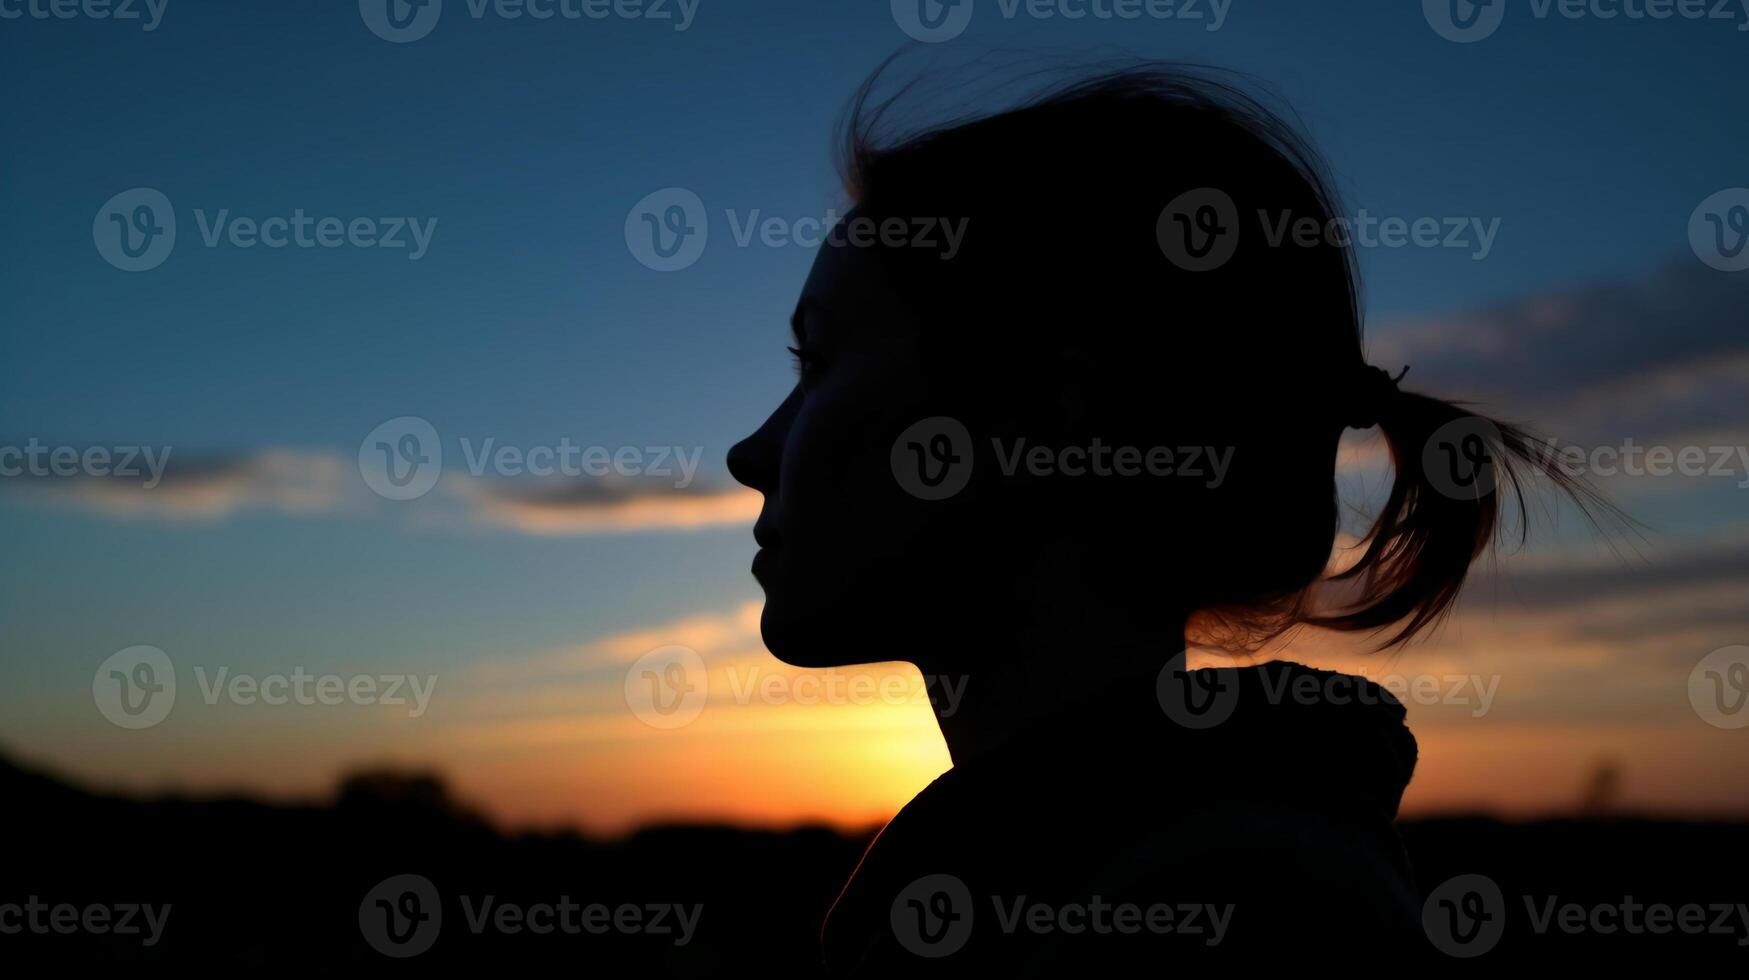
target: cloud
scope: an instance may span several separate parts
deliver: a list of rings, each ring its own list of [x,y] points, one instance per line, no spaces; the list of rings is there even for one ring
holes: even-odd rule
[[[1369,333],[1369,361],[1392,371],[1411,365],[1404,388],[1472,405],[1481,413],[1527,426],[1569,471],[1583,476],[1637,520],[1693,526],[1725,526],[1739,519],[1749,480],[1749,379],[1749,277],[1721,274],[1685,256],[1642,276],[1552,290],[1481,310],[1384,325]],[[1387,446],[1376,432],[1345,434],[1338,462],[1345,529],[1360,531],[1367,527],[1392,485]],[[1577,516],[1556,495],[1532,495],[1533,520]],[[1515,514],[1508,513],[1508,534],[1516,534]]]
[[[161,473],[148,475],[142,462],[139,477],[78,475],[23,474],[0,480],[0,487],[32,504],[79,509],[109,519],[212,523],[253,511],[301,517],[404,517],[415,526],[431,530],[498,529],[534,536],[565,536],[688,530],[753,523],[762,504],[759,493],[745,489],[694,485],[678,489],[667,483],[604,479],[551,481],[477,478],[464,473],[450,473],[430,495],[410,501],[392,502],[375,496],[365,487],[353,460],[338,454],[275,448],[254,453],[192,458],[168,452]]]
[[[326,514],[339,508],[344,496],[345,467],[336,456],[279,449],[253,454],[185,459],[170,452],[159,480],[142,480],[120,475],[24,476],[9,478],[0,484],[38,503],[54,506],[71,506],[116,519],[153,519],[175,521],[217,521],[244,511],[259,510],[296,515]]]
[[[650,650],[674,644],[690,647],[720,663],[753,655],[768,658],[760,641],[759,624],[763,602],[750,601],[732,610],[694,613],[658,625],[612,634],[572,647],[520,657],[481,662],[475,670],[479,678],[496,683],[514,680],[544,682],[559,678],[572,677],[608,669],[616,673]]]
[[[1749,277],[1720,274],[1691,260],[1676,262],[1640,278],[1557,290],[1488,309],[1384,326],[1370,340],[1370,360],[1384,366],[1413,365],[1406,388],[1475,402],[1486,410],[1559,437],[1561,445],[1720,448],[1749,447],[1749,420],[1740,409],[1749,399]],[[195,460],[173,457],[159,485],[108,478],[7,478],[0,485],[29,490],[33,498],[78,507],[112,518],[213,521],[252,511],[297,515],[376,515],[436,530],[495,529],[533,536],[571,536],[689,530],[751,524],[761,507],[758,493],[738,487],[592,479],[560,481],[480,478],[454,471],[430,495],[415,501],[391,504],[365,490],[349,455],[269,448],[260,452]],[[1389,486],[1384,444],[1376,435],[1350,434],[1341,453],[1345,500],[1377,500]],[[1726,480],[1611,478],[1604,480],[1608,492],[1639,496],[1685,494],[1702,484],[1723,489]],[[1728,463],[1731,488],[1749,479],[1748,448],[1729,458],[1709,453],[1706,464]]]
[[[1369,358],[1381,367],[1414,366],[1405,387],[1439,396],[1477,402],[1482,409],[1513,419],[1525,419],[1566,439],[1594,444],[1620,441],[1625,435],[1662,440],[1728,436],[1742,442],[1748,421],[1734,408],[1749,403],[1749,277],[1720,274],[1690,259],[1674,261],[1647,276],[1555,291],[1479,311],[1386,326],[1369,337]]]
[[[1642,544],[1637,554],[1592,553],[1518,556],[1494,569],[1479,569],[1471,593],[1507,593],[1514,603],[1545,610],[1575,606],[1594,607],[1601,602],[1626,601],[1634,597],[1676,593],[1678,600],[1726,585],[1741,585],[1740,595],[1749,595],[1749,525],[1720,529],[1700,540],[1663,540]],[[1749,604],[1741,604],[1741,622],[1749,627]]]
[[[680,490],[665,484],[642,485],[595,480],[531,485],[510,481],[490,481],[457,476],[445,483],[446,491],[463,502],[473,522],[510,529],[526,534],[546,536],[581,535],[667,530],[691,530],[715,526],[751,524],[757,517],[763,500],[760,493],[744,488],[688,487]]]

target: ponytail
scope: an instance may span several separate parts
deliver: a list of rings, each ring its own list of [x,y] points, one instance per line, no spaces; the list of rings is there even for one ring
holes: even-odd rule
[[[1356,563],[1325,581],[1353,583],[1358,592],[1335,613],[1302,616],[1304,624],[1341,631],[1375,631],[1397,626],[1380,647],[1401,646],[1449,614],[1471,566],[1496,540],[1505,506],[1518,510],[1520,543],[1527,530],[1527,483],[1538,474],[1577,503],[1595,525],[1599,512],[1623,516],[1584,479],[1568,471],[1525,430],[1472,412],[1458,404],[1396,388],[1395,380],[1376,368],[1368,383],[1358,386],[1388,446],[1396,473],[1390,494],[1367,536],[1365,550]],[[1362,415],[1349,424],[1363,428],[1372,423]],[[1379,375],[1389,382],[1388,389],[1376,383]]]

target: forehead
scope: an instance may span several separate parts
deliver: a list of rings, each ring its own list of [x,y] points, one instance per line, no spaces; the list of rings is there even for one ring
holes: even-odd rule
[[[800,338],[813,344],[829,340],[840,343],[854,339],[871,342],[901,338],[908,340],[916,328],[892,284],[887,267],[874,247],[852,245],[841,239],[821,243],[797,305],[793,323]]]

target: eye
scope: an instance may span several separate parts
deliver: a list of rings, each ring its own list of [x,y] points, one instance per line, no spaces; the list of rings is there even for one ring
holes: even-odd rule
[[[814,376],[824,367],[824,363],[817,353],[804,347],[788,347],[787,349],[793,357],[796,370],[799,376],[806,380]]]

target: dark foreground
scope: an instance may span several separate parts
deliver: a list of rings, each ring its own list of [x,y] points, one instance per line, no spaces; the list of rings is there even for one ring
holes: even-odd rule
[[[817,828],[778,832],[703,826],[654,827],[611,842],[571,834],[506,836],[451,801],[436,778],[373,773],[347,779],[332,805],[280,806],[245,800],[134,799],[95,795],[0,760],[0,797],[6,812],[5,860],[0,867],[0,959],[16,966],[110,961],[118,965],[256,965],[278,970],[354,965],[379,968],[571,969],[620,976],[809,975],[817,972],[815,937],[822,915],[869,838]],[[1459,965],[1436,950],[1484,951],[1470,966],[1527,960],[1570,967],[1652,962],[1688,974],[1749,966],[1749,823],[1596,819],[1511,823],[1479,818],[1408,821],[1401,827],[1430,907],[1435,961]],[[1306,950],[1306,961],[1367,961],[1366,936],[1332,936],[1329,949]],[[1373,961],[1366,974],[1420,972]]]

